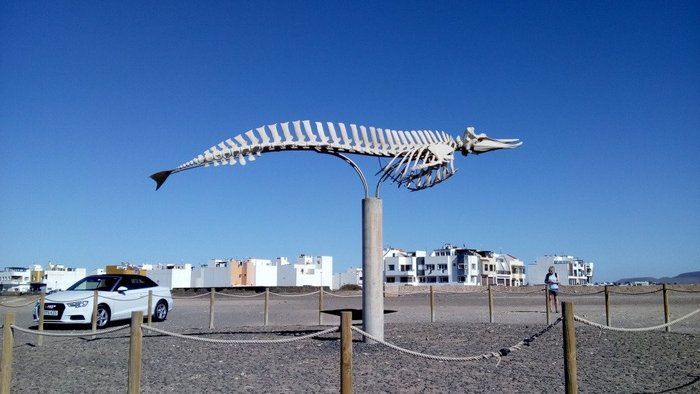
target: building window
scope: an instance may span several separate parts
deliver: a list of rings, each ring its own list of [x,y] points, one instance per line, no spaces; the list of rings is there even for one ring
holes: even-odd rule
[[[388,264],[388,269],[389,271],[393,271],[395,269],[395,265],[391,264],[389,266]]]

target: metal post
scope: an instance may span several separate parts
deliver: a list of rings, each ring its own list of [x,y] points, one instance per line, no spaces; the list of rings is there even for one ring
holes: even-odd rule
[[[3,329],[3,338],[2,357],[0,365],[0,376],[1,380],[0,389],[0,394],[10,394],[12,375],[12,365],[14,341],[12,326],[15,322],[15,313],[7,313],[4,318]]]
[[[570,302],[562,302],[563,326],[563,340],[564,358],[565,380],[565,394],[577,394],[577,376],[576,353],[576,346],[574,322],[574,305]]]
[[[492,287],[490,283],[488,286],[488,299],[489,315],[489,319],[490,323],[494,323],[493,310],[493,306]]]
[[[363,331],[380,340],[384,340],[384,312],[382,292],[383,288],[383,259],[382,240],[383,236],[382,219],[383,211],[382,200],[378,198],[364,198],[362,202],[362,247],[363,281]],[[365,336],[364,341],[371,344],[375,342]]]
[[[266,288],[265,291],[264,311],[264,326],[267,326],[269,321],[269,288]]]
[[[605,289],[605,307],[606,321],[606,325],[609,326],[611,325],[611,320],[610,299],[610,293],[609,288],[606,284]]]
[[[210,305],[209,312],[210,310],[209,317],[209,329],[213,329],[214,327],[214,317],[215,311],[214,313],[215,301],[215,288],[211,288],[210,291]]]
[[[546,320],[547,325],[551,324],[550,315],[550,304],[548,287],[545,283],[544,288],[545,300],[545,304]]]
[[[136,394],[140,393],[141,367],[142,345],[142,337],[143,335],[141,325],[143,321],[143,312],[137,311],[132,313],[131,318],[131,331],[129,353],[128,389],[128,394]]]
[[[348,311],[343,311],[341,314],[341,355],[340,366],[341,374],[340,378],[341,382],[341,394],[352,394],[352,332],[351,328],[352,320],[352,312]]]
[[[670,320],[670,307],[669,302],[667,285],[663,283],[663,293],[664,315],[664,320],[665,324],[668,324]],[[670,332],[670,326],[666,326],[665,329],[666,332]]]
[[[435,320],[435,297],[434,286],[430,286],[430,309],[431,323],[436,321]]]
[[[43,291],[40,295],[39,307],[38,314],[39,314],[38,319],[38,331],[43,333],[44,329],[44,324],[45,302],[45,294]],[[38,346],[42,346],[44,342],[44,337],[43,335],[39,335],[38,340]]]

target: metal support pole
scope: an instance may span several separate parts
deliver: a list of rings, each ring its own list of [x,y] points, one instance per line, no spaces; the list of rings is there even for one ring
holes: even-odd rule
[[[382,240],[383,236],[382,219],[383,214],[382,199],[376,198],[366,198],[362,200],[362,247],[363,281],[363,331],[380,340],[384,340],[384,325],[383,290],[383,251]],[[371,343],[376,342],[365,337],[364,342]]]
[[[610,293],[609,288],[606,284],[605,289],[605,307],[606,321],[606,325],[609,326],[611,325],[611,320],[610,299]]]
[[[3,332],[3,339],[2,356],[0,364],[0,394],[10,394],[12,375],[12,368],[14,340],[14,335],[12,327],[15,322],[15,313],[8,313],[4,315]]]
[[[436,321],[435,320],[435,297],[434,286],[430,286],[430,307],[431,323]]]
[[[577,376],[576,353],[576,346],[574,322],[574,305],[570,302],[562,302],[563,326],[563,340],[564,358],[565,380],[565,394],[577,394]]]
[[[131,331],[129,353],[128,389],[128,394],[140,394],[141,367],[142,345],[142,337],[143,335],[141,325],[143,321],[143,312],[137,311],[132,313],[131,318]]]
[[[215,292],[215,288],[211,288],[210,290],[210,294],[209,323],[209,328],[212,329],[214,328],[214,318]]]
[[[341,353],[340,366],[341,374],[340,378],[341,384],[341,394],[352,394],[352,332],[351,328],[352,320],[352,312],[348,311],[343,311],[341,314]]]
[[[670,320],[670,307],[669,302],[667,285],[663,283],[663,293],[664,315],[664,320],[665,324],[668,324]],[[666,326],[665,329],[666,333],[671,331],[670,326]]]

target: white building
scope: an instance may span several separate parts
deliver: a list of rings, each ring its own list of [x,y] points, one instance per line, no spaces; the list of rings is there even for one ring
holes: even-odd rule
[[[146,271],[146,275],[161,286],[169,287],[170,289],[177,288],[190,288],[192,285],[192,274],[193,270],[191,264],[159,264]]]
[[[409,252],[395,248],[385,249],[384,257],[385,283],[414,285],[425,284],[461,284],[467,286],[501,284],[510,286],[522,285],[524,280],[524,262],[510,255],[502,255],[487,251],[478,251],[474,249],[456,247],[446,243],[442,248],[436,249],[428,255],[425,251],[415,251]]]
[[[384,251],[384,281],[387,283],[397,283],[415,285],[419,283],[419,267],[423,267],[425,263],[426,251],[421,251],[407,252],[400,249],[391,248]]]
[[[538,257],[535,263],[527,266],[527,272],[528,284],[533,285],[539,285],[544,284],[544,280],[550,266],[554,266],[555,270],[559,277],[560,283],[564,285],[583,285],[593,283],[593,272],[594,264],[591,262],[587,262],[573,256],[547,255]]]
[[[350,267],[345,271],[334,274],[333,279],[333,284],[331,289],[339,289],[346,285],[353,285],[362,286],[362,268],[356,268]]]
[[[208,264],[193,268],[191,275],[191,287],[198,288],[232,287],[234,284],[234,278],[238,278],[238,271],[237,267],[239,263],[233,259],[229,260],[225,260],[216,259],[210,261]]]
[[[46,286],[46,291],[65,290],[73,284],[87,276],[87,272],[85,268],[67,268],[61,265],[48,264],[48,270],[43,271],[43,282]]]
[[[30,290],[31,269],[24,267],[6,267],[0,274],[0,291],[14,293],[24,293]]]
[[[314,257],[302,255],[297,258],[296,264],[290,264],[285,258],[278,258],[277,275],[277,286],[317,286],[332,287],[333,283],[333,262],[331,256],[318,256]]]
[[[277,263],[267,259],[256,259],[250,258],[243,263],[247,268],[249,284],[253,286],[272,287],[278,286],[278,267]],[[255,272],[251,279],[251,276],[250,272]]]

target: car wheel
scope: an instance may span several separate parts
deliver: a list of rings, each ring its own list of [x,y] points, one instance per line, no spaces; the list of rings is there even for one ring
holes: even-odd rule
[[[96,327],[99,329],[105,328],[108,324],[110,320],[110,312],[109,308],[105,305],[100,304],[102,305],[98,305],[96,319]]]
[[[153,320],[159,322],[166,320],[168,312],[168,307],[166,302],[162,300],[157,303],[157,304],[154,311]]]

